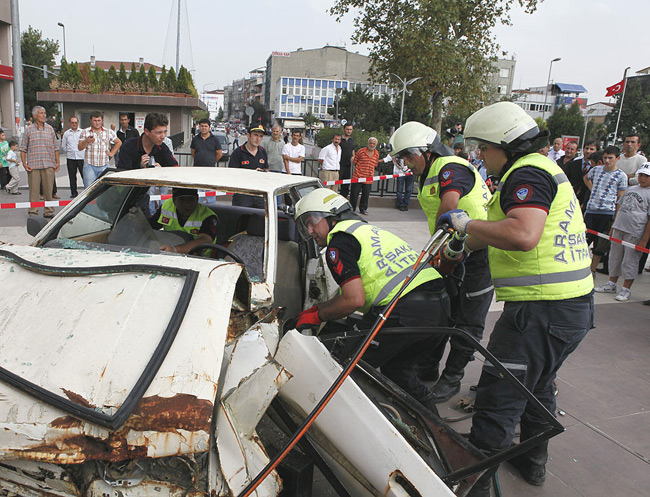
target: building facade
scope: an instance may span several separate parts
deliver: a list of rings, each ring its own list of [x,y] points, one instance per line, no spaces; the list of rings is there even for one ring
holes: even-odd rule
[[[5,132],[7,137],[16,136],[18,132],[15,122],[14,97],[13,84],[13,65],[11,27],[11,15],[10,2],[0,2],[0,126]]]
[[[543,86],[517,90],[513,90],[514,97],[514,102],[521,107],[533,118],[542,117],[547,118],[562,106],[568,107],[577,102],[583,112],[589,99],[579,96],[587,91],[582,85],[561,83],[553,83],[546,87]]]
[[[200,96],[201,101],[206,105],[211,120],[216,120],[220,109],[223,109],[225,116],[224,97],[224,90],[219,89],[205,92],[203,92]]]

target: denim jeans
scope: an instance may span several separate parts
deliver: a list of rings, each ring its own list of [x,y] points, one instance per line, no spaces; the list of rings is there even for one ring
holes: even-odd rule
[[[109,164],[102,166],[93,166],[84,161],[83,170],[83,183],[85,188],[87,188],[100,176],[103,171],[107,169]]]
[[[396,185],[397,201],[398,207],[407,207],[409,203],[413,188],[414,182],[414,178],[413,174],[408,176],[403,176],[396,178]]]

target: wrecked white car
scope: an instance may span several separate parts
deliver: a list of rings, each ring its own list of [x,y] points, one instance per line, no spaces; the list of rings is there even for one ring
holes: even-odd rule
[[[318,179],[221,168],[159,168],[106,174],[41,229],[31,247],[0,245],[0,283],[3,289],[0,345],[0,495],[55,496],[239,496],[312,409],[341,372],[342,356],[329,352],[345,342],[345,333],[326,340],[292,331],[281,334],[281,311],[291,316],[336,291],[316,247],[297,240],[292,217],[278,210],[275,197],[283,195],[290,204],[320,185]],[[307,495],[316,479],[315,495],[402,496],[464,495],[487,464],[484,456],[435,416],[363,362],[337,392],[292,454],[245,496]],[[147,221],[154,188],[182,187],[219,192],[209,206],[219,217],[216,258],[160,252],[160,245],[174,243],[175,233],[152,230]],[[265,209],[231,206],[230,193],[244,193],[264,198]]]

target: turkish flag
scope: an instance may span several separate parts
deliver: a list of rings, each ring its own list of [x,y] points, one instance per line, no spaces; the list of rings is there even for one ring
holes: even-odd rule
[[[625,84],[625,79],[622,80],[616,84],[606,88],[607,92],[606,97],[613,96],[619,93],[623,92],[623,91]]]

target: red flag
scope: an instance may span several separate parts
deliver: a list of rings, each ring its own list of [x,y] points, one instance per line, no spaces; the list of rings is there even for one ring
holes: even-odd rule
[[[607,92],[606,97],[613,96],[619,93],[623,92],[624,87],[625,83],[625,79],[622,80],[616,84],[606,88]]]

